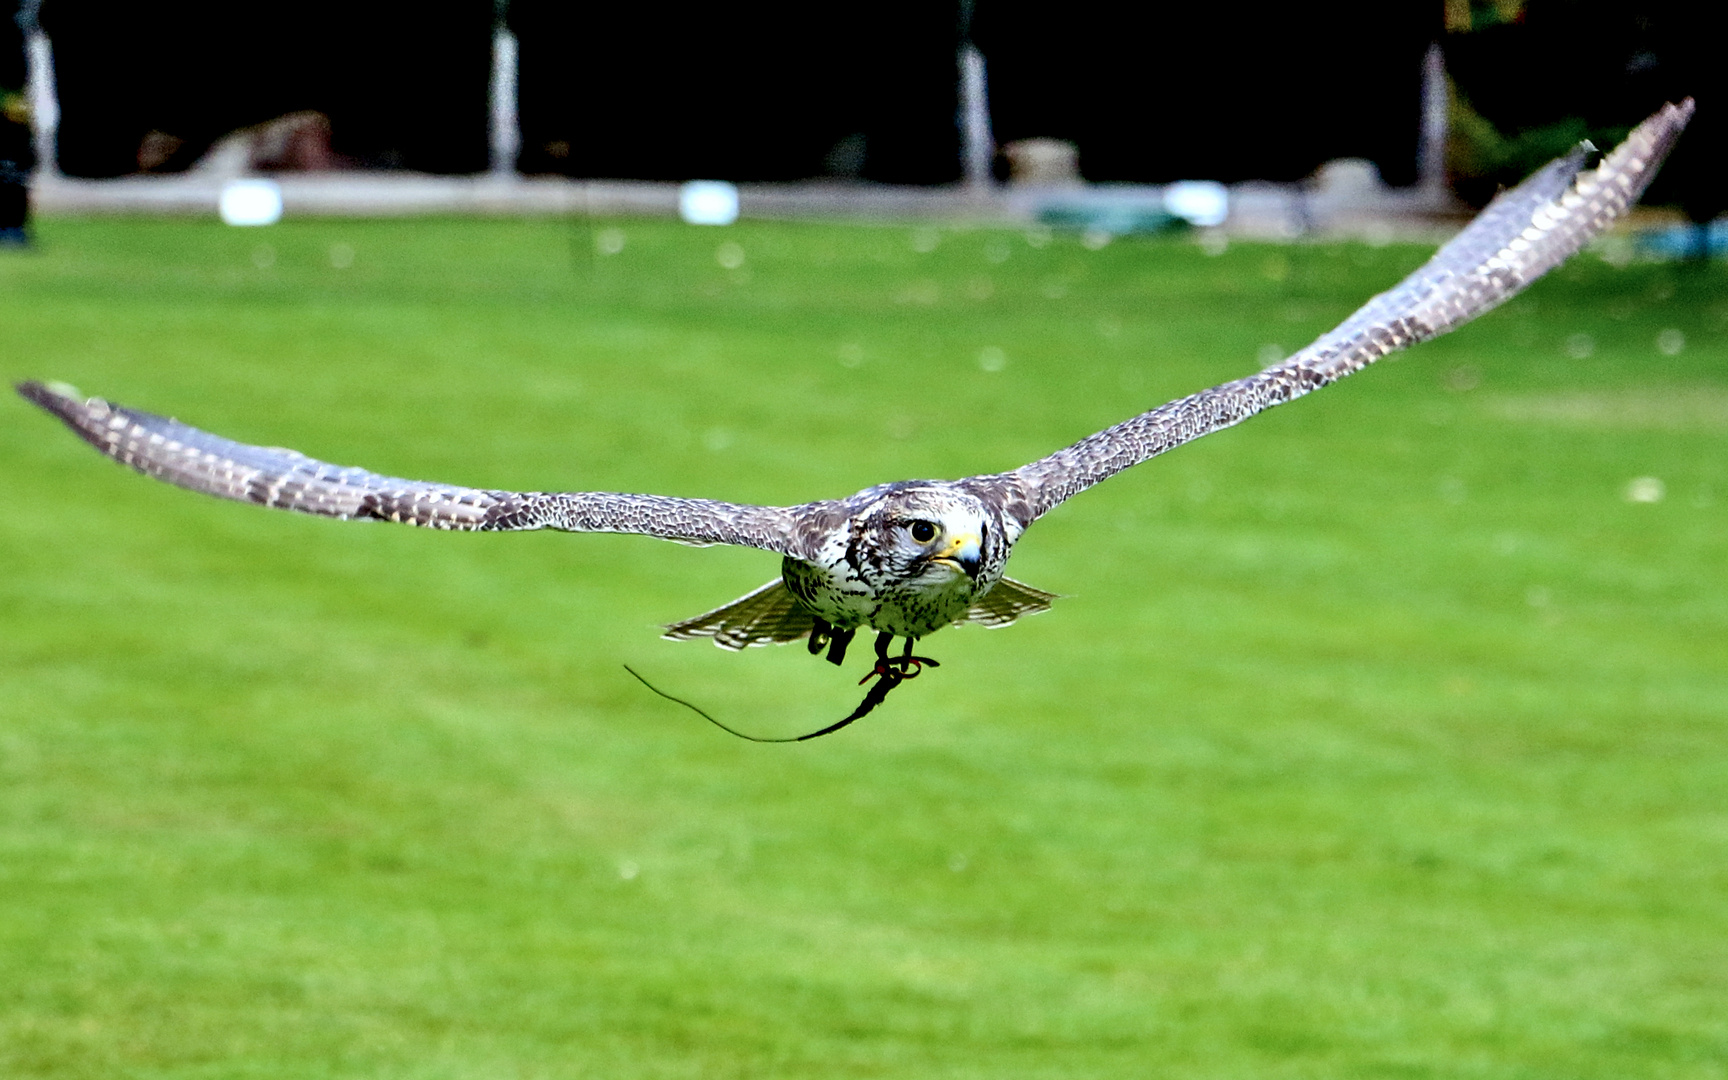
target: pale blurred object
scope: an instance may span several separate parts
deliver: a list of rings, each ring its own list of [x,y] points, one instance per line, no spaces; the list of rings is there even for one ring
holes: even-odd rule
[[[722,181],[690,181],[681,186],[679,193],[679,215],[685,223],[696,225],[732,225],[739,217],[739,194],[735,185]]]
[[[226,177],[241,177],[254,172],[330,172],[354,165],[332,149],[332,129],[329,117],[317,111],[300,111],[281,116],[264,123],[237,130],[216,141],[190,168],[193,173]],[[183,142],[178,137],[154,131],[145,136],[138,153],[140,169],[147,171],[164,166]]]
[[[1165,209],[1175,216],[1181,218],[1198,227],[1213,227],[1223,224],[1228,217],[1229,195],[1224,185],[1214,181],[1180,181],[1170,184],[1165,190],[1163,200]]]
[[[1633,479],[1627,486],[1624,496],[1628,502],[1650,504],[1661,502],[1666,494],[1666,486],[1660,478],[1646,476]]]
[[[265,226],[280,222],[283,210],[281,190],[276,181],[261,179],[232,180],[223,186],[219,199],[219,213],[224,223],[233,226]]]
[[[1380,198],[1387,190],[1377,167],[1371,161],[1360,158],[1341,158],[1327,161],[1318,168],[1313,177],[1315,194],[1340,201],[1363,202]]]
[[[1017,186],[1036,187],[1077,187],[1083,184],[1078,165],[1079,149],[1073,142],[1051,138],[1035,137],[1013,141],[1002,147],[1010,166],[1010,183]]]
[[[600,230],[595,236],[595,248],[598,253],[605,256],[617,255],[624,250],[626,242],[626,236],[623,230],[615,227],[609,227]]]

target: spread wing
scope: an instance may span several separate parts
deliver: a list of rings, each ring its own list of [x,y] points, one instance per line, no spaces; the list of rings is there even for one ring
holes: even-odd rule
[[[1011,472],[961,481],[979,492],[989,491],[1024,526],[1070,497],[1134,465],[1343,378],[1387,354],[1452,330],[1512,297],[1600,234],[1637,200],[1690,118],[1694,104],[1667,105],[1642,123],[1592,171],[1582,172],[1587,146],[1553,162],[1495,200],[1423,266],[1392,289],[1375,297],[1346,321],[1295,355],[1258,373],[1157,407]]]
[[[25,381],[16,387],[21,395],[55,415],[104,454],[147,475],[179,486],[224,498],[342,519],[376,519],[439,529],[484,531],[554,529],[565,531],[635,533],[692,544],[736,544],[806,558],[834,515],[833,504],[816,503],[795,507],[766,507],[697,499],[618,493],[527,493],[477,489],[396,478],[321,462],[292,450],[254,446],[222,438],[173,420],[83,397],[63,387]]]

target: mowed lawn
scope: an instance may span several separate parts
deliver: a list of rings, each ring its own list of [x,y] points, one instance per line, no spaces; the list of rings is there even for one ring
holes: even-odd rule
[[[1459,1077],[1557,1080],[1728,1077],[1728,271],[1605,262],[1590,253],[1502,311],[1320,393],[1142,466],[1058,509],[1023,538],[1009,572],[1068,598],[1008,630],[945,630],[919,648],[943,662],[844,733],[791,747],[737,741],[638,685],[624,663],[741,728],[783,735],[826,725],[856,704],[867,648],[839,672],[795,647],[738,654],[657,639],[657,626],[729,601],[778,573],[772,555],[609,536],[448,534],[279,514],[170,489],[110,464],[19,398],[0,401],[0,1072],[33,1078]],[[1120,240],[1100,250],[1022,232],[754,223],[716,231],[657,221],[301,221],[251,231],[192,221],[44,220],[38,253],[0,253],[0,353],[7,378],[48,378],[235,437],[397,475],[486,487],[644,491],[776,504],[842,495],[879,481],[1006,469],[1170,398],[1243,374],[1305,343],[1427,257],[1418,246],[1235,245],[1215,257],[1182,240]]]

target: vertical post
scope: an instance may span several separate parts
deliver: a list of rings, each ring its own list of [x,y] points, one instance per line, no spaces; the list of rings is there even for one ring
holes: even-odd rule
[[[968,40],[962,46],[960,56],[962,99],[961,113],[963,172],[966,185],[975,190],[987,190],[993,183],[991,167],[996,149],[990,125],[985,62],[983,54]]]
[[[26,37],[27,73],[27,95],[32,113],[33,141],[39,176],[57,176],[56,140],[59,112],[54,75],[51,43],[45,34],[32,22]]]
[[[1448,202],[1445,175],[1445,155],[1449,132],[1449,95],[1441,46],[1436,42],[1430,44],[1423,61],[1422,78],[1421,126],[1419,139],[1418,188],[1427,203],[1435,207],[1444,206]]]
[[[518,106],[518,41],[506,25],[499,23],[494,30],[492,49],[492,70],[490,86],[490,171],[495,175],[506,176],[515,174],[521,140]]]

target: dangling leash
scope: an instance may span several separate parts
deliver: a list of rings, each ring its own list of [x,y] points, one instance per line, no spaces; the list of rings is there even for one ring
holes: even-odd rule
[[[875,644],[877,663],[860,681],[860,685],[880,676],[856,709],[846,717],[822,729],[794,737],[761,737],[742,732],[720,721],[695,704],[660,690],[626,663],[625,670],[656,695],[687,708],[722,730],[739,738],[758,743],[788,743],[806,741],[836,732],[867,715],[885,700],[888,694],[903,682],[918,675],[924,666],[939,667],[939,662],[931,658],[912,656],[913,639],[907,638],[903,655],[893,657],[887,656],[887,648],[894,635],[887,633],[880,633]]]

